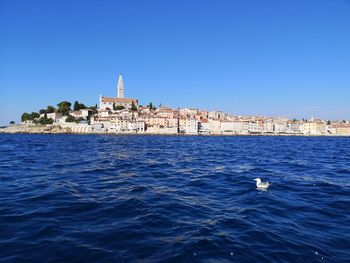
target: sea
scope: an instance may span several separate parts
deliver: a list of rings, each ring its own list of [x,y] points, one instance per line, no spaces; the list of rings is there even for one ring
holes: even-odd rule
[[[59,135],[1,134],[0,139],[0,262],[350,262],[350,138],[340,137],[237,136],[167,136],[119,135]],[[256,189],[254,178],[273,183],[267,191]]]

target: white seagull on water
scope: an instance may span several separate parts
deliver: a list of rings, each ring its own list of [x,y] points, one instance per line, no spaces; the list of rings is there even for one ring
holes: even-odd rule
[[[262,182],[260,178],[256,178],[254,179],[256,182],[256,187],[259,189],[267,189],[271,184],[272,183],[266,182]]]

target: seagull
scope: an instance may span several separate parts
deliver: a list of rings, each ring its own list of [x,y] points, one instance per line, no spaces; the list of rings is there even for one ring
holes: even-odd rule
[[[259,189],[267,189],[271,184],[272,183],[266,182],[262,182],[260,178],[256,178],[254,179],[256,182],[256,187]]]

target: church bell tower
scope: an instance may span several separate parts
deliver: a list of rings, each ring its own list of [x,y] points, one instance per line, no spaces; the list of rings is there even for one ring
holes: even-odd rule
[[[117,97],[120,98],[124,98],[124,84],[123,79],[121,74],[119,74],[117,88]]]

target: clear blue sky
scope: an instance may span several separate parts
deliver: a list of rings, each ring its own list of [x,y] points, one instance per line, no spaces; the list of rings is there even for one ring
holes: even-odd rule
[[[18,121],[22,112],[36,111],[49,105],[54,105],[63,100],[80,101],[89,105],[97,104],[99,94],[106,96],[116,96],[117,73],[122,72],[124,78],[126,97],[137,97],[142,105],[151,102],[176,107],[197,107],[212,110],[223,110],[229,113],[243,115],[254,114],[302,118],[314,116],[329,119],[350,119],[350,1],[342,0],[264,0],[242,0],[238,1],[224,0],[201,1],[197,0],[98,1],[0,0],[0,126],[12,120]]]

